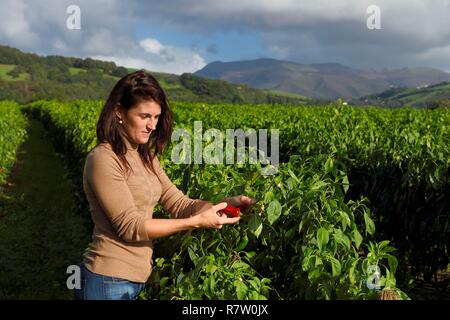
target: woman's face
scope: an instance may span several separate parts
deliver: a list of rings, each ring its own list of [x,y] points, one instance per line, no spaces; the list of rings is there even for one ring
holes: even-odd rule
[[[161,113],[161,107],[156,101],[141,101],[131,108],[125,113],[122,108],[116,110],[116,115],[123,121],[122,125],[127,134],[135,144],[146,144],[148,141],[151,134],[156,128],[159,117]]]

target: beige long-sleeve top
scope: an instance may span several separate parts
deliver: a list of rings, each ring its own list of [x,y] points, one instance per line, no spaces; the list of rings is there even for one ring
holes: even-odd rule
[[[84,254],[84,263],[90,271],[103,275],[117,277],[136,282],[146,282],[151,273],[153,247],[144,227],[145,220],[152,217],[153,210],[158,202],[162,204],[164,210],[170,213],[172,218],[186,218],[202,211],[212,206],[211,202],[189,198],[171,182],[161,166],[159,160],[155,157],[153,162],[156,175],[144,165],[137,151],[137,146],[124,139],[127,149],[126,157],[132,169],[127,174],[123,165],[109,143],[100,143],[86,156],[83,177],[83,186],[90,208],[91,215],[94,225],[92,240]]]

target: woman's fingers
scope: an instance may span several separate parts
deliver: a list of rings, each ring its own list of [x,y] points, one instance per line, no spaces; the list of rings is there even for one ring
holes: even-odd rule
[[[223,210],[228,204],[226,202],[222,202],[212,206],[212,210],[217,213],[217,211]]]
[[[258,200],[249,197],[247,196],[241,195],[235,197],[238,204],[236,205],[243,213],[247,213],[253,204],[254,205],[257,201]]]
[[[213,205],[209,212],[209,213],[205,212],[204,212],[206,220],[205,222],[207,224],[204,226],[214,227],[218,229],[221,229],[223,224],[232,224],[238,222],[240,219],[240,217],[230,218],[228,218],[226,214],[224,214],[222,210],[226,208],[228,204],[226,202],[222,202],[215,205]],[[212,215],[211,217],[210,214],[211,213],[213,213],[218,216],[214,219]]]
[[[256,203],[257,201],[258,200],[245,196],[241,196],[240,200],[242,204],[252,205]]]
[[[228,197],[222,200],[223,201],[235,207],[244,208],[248,207],[256,203],[258,201],[257,200],[244,195],[237,195],[239,196]]]
[[[234,205],[237,206],[249,206],[254,204],[258,201],[257,200],[249,197],[248,196],[240,195],[241,196],[236,196],[232,198],[236,204]]]
[[[240,219],[240,217],[229,218],[225,217],[223,217],[219,218],[223,221],[220,222],[223,224],[232,224],[238,222]]]
[[[222,202],[215,205],[213,205],[212,209],[214,210],[219,217],[219,223],[218,228],[221,228],[223,224],[230,224],[238,222],[240,219],[240,217],[230,218],[228,218],[226,214],[221,213],[220,211],[226,208],[228,204],[226,202]]]

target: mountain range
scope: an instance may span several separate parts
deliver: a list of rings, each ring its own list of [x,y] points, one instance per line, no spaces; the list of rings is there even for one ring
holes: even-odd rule
[[[337,63],[303,64],[272,59],[256,59],[258,60],[227,62],[212,62],[194,74],[186,73],[179,75],[150,71],[158,80],[171,101],[191,101],[211,103],[260,103],[296,105],[338,103],[345,103],[353,105],[375,105],[387,107],[400,107],[407,104],[416,107],[442,107],[450,106],[450,74],[440,70],[429,68],[412,68],[373,70],[362,70],[349,67]],[[106,99],[113,86],[121,77],[136,69],[119,66],[112,62],[83,58],[56,56],[42,56],[23,52],[15,48],[0,45],[0,99],[13,99],[22,104],[39,99],[75,100],[80,99]]]
[[[407,87],[412,88],[429,86],[442,82],[450,82],[450,73],[436,69],[424,67],[404,68],[398,69],[368,70],[355,69],[338,63],[304,64],[280,60],[263,58],[254,60],[227,62],[214,61],[193,74],[212,79],[219,79],[234,83],[245,84],[255,88],[284,91],[293,93],[317,99],[357,98],[382,92],[389,89],[399,87]]]

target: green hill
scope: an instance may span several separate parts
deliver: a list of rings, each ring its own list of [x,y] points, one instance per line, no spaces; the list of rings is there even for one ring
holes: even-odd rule
[[[356,104],[367,104],[388,107],[400,107],[404,105],[408,105],[420,108],[430,108],[442,106],[450,106],[450,82],[443,82],[433,85],[415,88],[392,88],[377,94],[369,95],[353,102]]]
[[[21,52],[20,50],[6,46],[0,46],[0,99],[11,99],[21,103],[25,103],[39,99],[56,99],[66,101],[82,99],[106,99],[109,93],[117,81],[123,76],[137,69],[134,69],[118,66],[113,62],[102,61],[89,58],[84,59],[72,57],[54,56],[41,56],[34,54]],[[232,84],[222,80],[207,79],[187,73],[177,75],[150,71],[158,80],[168,95],[170,100],[195,102],[220,103],[268,103],[291,104],[304,104],[312,100],[303,96],[284,92],[256,89],[246,85]]]

